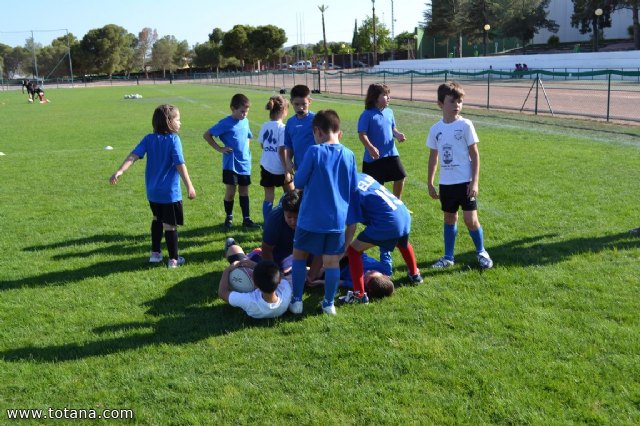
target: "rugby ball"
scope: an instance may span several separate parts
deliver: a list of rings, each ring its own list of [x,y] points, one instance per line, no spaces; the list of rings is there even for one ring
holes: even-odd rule
[[[237,267],[229,272],[229,284],[230,290],[242,293],[246,293],[250,292],[254,290],[254,286],[252,278],[252,271],[248,270],[243,267]]]

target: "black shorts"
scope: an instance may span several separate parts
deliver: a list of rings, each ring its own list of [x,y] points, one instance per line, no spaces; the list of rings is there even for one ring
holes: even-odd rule
[[[264,187],[279,187],[284,185],[285,174],[279,175],[273,174],[265,169],[261,165],[261,176],[260,185]]]
[[[444,185],[439,185],[439,195],[442,211],[450,213],[456,213],[461,206],[463,211],[472,211],[477,210],[477,201],[475,197],[469,198],[467,195],[467,191],[469,183],[460,183],[462,184]]]
[[[382,185],[386,182],[403,180],[407,175],[399,156],[393,156],[389,157],[383,157],[369,163],[363,161],[362,168],[362,172],[371,176]]]
[[[223,183],[229,185],[249,186],[251,183],[251,175],[240,175],[230,170],[223,170]]]
[[[161,203],[149,202],[150,207],[154,217],[158,220],[165,224],[172,225],[172,226],[183,225],[183,210],[182,201],[172,203]]]

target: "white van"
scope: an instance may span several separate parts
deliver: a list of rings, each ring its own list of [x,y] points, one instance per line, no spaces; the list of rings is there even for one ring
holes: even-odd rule
[[[311,61],[299,61],[292,65],[291,64],[291,68],[295,70],[307,70],[312,68],[312,64]]]

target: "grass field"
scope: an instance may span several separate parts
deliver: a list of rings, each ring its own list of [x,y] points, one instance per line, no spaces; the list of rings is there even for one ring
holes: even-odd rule
[[[398,126],[409,138],[399,149],[409,175],[403,199],[414,212],[411,238],[426,283],[410,287],[400,254],[394,253],[394,279],[400,287],[393,297],[364,306],[340,307],[336,318],[319,314],[320,290],[305,294],[305,315],[256,322],[217,299],[215,287],[226,263],[221,256],[224,237],[220,156],[202,140],[201,133],[228,113],[230,95],[241,90],[254,102],[249,116],[255,135],[268,116],[262,108],[271,92],[240,88],[178,84],[158,86],[46,90],[53,103],[29,105],[20,91],[0,92],[0,181],[0,424],[9,424],[7,409],[132,409],[136,418],[121,423],[150,425],[221,424],[640,424],[640,239],[629,236],[628,229],[640,226],[638,187],[640,179],[640,128],[467,110],[462,114],[474,121],[481,141],[480,219],[495,268],[482,273],[477,267],[472,242],[462,225],[456,245],[456,267],[438,272],[428,268],[442,253],[442,213],[426,191],[427,149],[424,144],[428,129],[440,116],[434,105],[393,104]],[[188,263],[175,271],[148,264],[150,215],[144,191],[144,161],[137,163],[112,187],[107,180],[143,135],[150,131],[153,108],[166,102],[178,105],[182,116],[182,139],[187,165],[198,194],[194,201],[185,200],[185,226],[180,229],[180,250]],[[317,95],[311,109],[335,108],[343,118],[344,143],[354,150],[359,164],[363,152],[355,131],[363,100]],[[253,144],[252,216],[259,219],[263,193],[258,184],[260,147]],[[261,233],[234,227],[231,233],[246,249],[259,245]],[[78,420],[48,420],[24,424],[78,424]],[[144,99],[124,100],[124,94],[141,93]]]

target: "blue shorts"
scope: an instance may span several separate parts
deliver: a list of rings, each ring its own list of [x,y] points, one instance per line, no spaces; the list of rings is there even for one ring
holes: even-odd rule
[[[366,234],[366,229],[358,235],[357,239],[363,242],[375,245],[386,251],[393,251],[397,245],[398,246],[406,248],[408,244],[408,234],[398,238],[383,240],[374,239]]]
[[[319,233],[307,231],[297,226],[295,233],[293,245],[295,249],[307,252],[317,256],[324,255],[339,255],[344,253],[345,247],[345,237],[344,232],[336,233]]]

